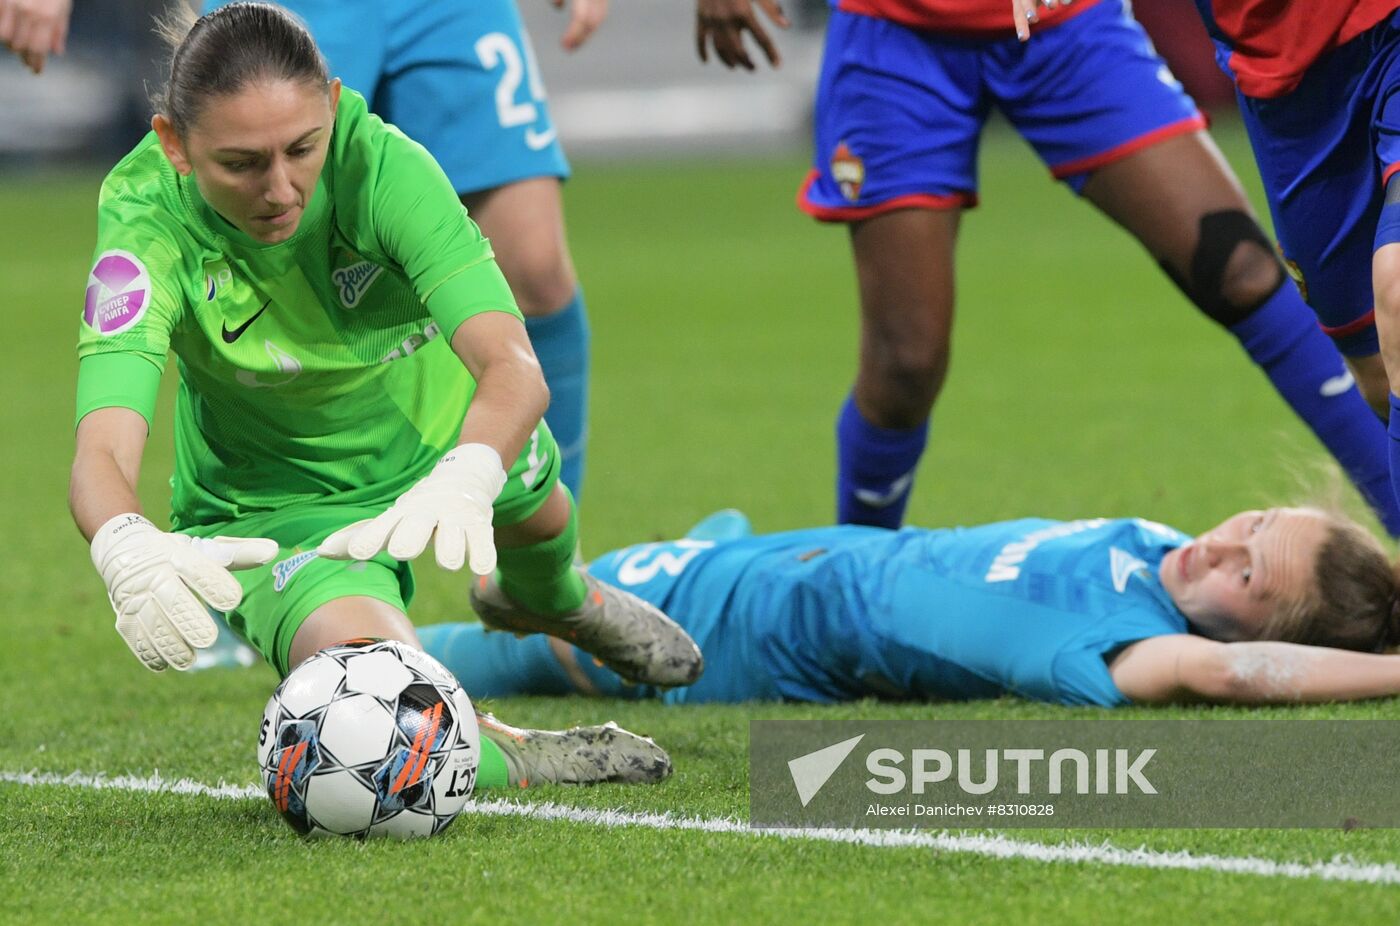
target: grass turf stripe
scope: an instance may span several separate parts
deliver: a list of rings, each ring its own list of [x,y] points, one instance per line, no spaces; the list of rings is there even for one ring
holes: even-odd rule
[[[603,827],[634,827],[834,842],[884,848],[916,848],[1001,859],[1168,870],[1203,871],[1266,877],[1400,885],[1400,868],[1393,863],[1360,863],[1340,857],[1324,862],[1287,862],[1247,856],[1194,855],[1187,851],[1161,852],[1144,847],[1126,849],[1105,844],[1068,843],[1048,844],[1010,839],[1005,836],[880,830],[836,829],[755,829],[733,818],[704,818],[571,807],[550,802],[528,803],[499,799],[472,799],[463,810],[467,814],[568,822]],[[221,783],[211,785],[187,779],[163,779],[158,772],[148,777],[0,771],[0,782],[31,786],[52,785],[90,789],[193,795],[223,799],[264,799],[262,788]]]

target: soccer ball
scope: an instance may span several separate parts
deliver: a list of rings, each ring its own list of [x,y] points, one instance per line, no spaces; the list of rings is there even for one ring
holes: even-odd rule
[[[299,665],[274,692],[265,709],[258,741],[258,759],[265,789],[281,816],[301,834],[336,834],[356,837],[389,836],[403,838],[434,835],[447,827],[473,792],[480,754],[479,731],[473,705],[454,677],[437,661],[407,644],[380,639],[356,639],[329,646]]]

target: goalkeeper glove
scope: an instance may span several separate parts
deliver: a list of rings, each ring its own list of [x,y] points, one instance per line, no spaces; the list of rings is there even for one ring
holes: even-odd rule
[[[328,536],[316,551],[326,558],[367,560],[387,549],[389,556],[402,561],[419,557],[434,536],[436,562],[446,570],[459,570],[467,558],[473,573],[486,576],[494,571],[497,557],[493,539],[492,505],[508,479],[498,452],[483,443],[468,443],[446,453],[430,473],[403,493],[388,510],[375,518],[359,521]]]
[[[161,531],[139,514],[129,513],[113,516],[96,531],[91,544],[91,558],[106,584],[109,600],[116,614],[116,629],[144,666],[158,672],[170,666],[183,671],[194,663],[194,649],[208,647],[214,642],[219,631],[203,601],[218,611],[230,611],[240,603],[243,591],[229,569],[245,569],[265,564],[276,556],[280,547],[273,539],[222,537],[206,539]]]

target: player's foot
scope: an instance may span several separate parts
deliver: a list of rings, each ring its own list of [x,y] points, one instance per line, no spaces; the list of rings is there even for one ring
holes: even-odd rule
[[[505,595],[494,577],[477,577],[471,588],[471,604],[486,628],[523,634],[544,633],[580,647],[628,681],[664,687],[684,686],[693,683],[703,672],[703,658],[698,647],[685,631],[657,608],[634,595],[584,574],[587,592],[584,604],[574,611],[552,616],[532,613],[520,607]]]
[[[748,517],[741,511],[732,508],[717,511],[702,519],[687,532],[686,539],[721,542],[734,540],[749,536],[753,531]]]
[[[649,738],[632,734],[613,723],[555,731],[519,729],[503,723],[490,714],[477,712],[479,732],[498,746],[506,759],[509,785],[522,788],[540,784],[655,783],[669,776],[673,768],[668,754]]]

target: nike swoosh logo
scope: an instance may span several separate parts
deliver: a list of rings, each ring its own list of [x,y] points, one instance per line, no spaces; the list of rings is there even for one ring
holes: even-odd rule
[[[1319,391],[1323,397],[1335,397],[1348,391],[1356,381],[1349,370],[1337,376],[1327,379],[1321,385]]]
[[[238,327],[232,330],[228,329],[226,322],[222,327],[222,337],[225,343],[229,344],[233,344],[247,329],[270,305],[271,299],[269,299],[263,305],[255,314]]]
[[[912,483],[913,470],[895,480],[886,492],[882,493],[874,490],[857,488],[854,493],[858,501],[875,508],[887,508],[894,504],[907,493]]]
[[[557,132],[552,127],[544,132],[538,132],[533,129],[527,129],[525,136],[525,141],[528,147],[532,150],[540,150],[547,146],[555,140]]]

